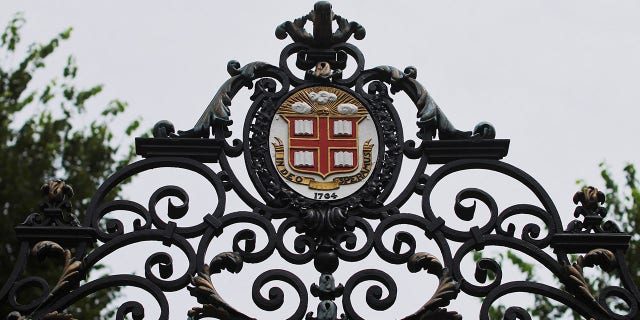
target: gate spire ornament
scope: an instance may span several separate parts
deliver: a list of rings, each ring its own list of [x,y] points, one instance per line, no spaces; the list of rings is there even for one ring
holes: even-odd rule
[[[375,314],[374,319],[461,320],[461,311],[451,303],[463,295],[483,298],[479,318],[487,320],[495,300],[516,292],[536,294],[563,304],[587,319],[638,319],[640,295],[624,257],[632,237],[610,221],[604,222],[604,194],[591,187],[574,195],[576,219],[565,227],[550,196],[530,175],[500,160],[508,153],[509,140],[495,138],[495,127],[482,121],[472,130],[458,130],[418,81],[416,67],[400,69],[385,65],[365,69],[364,54],[348,40],[365,38],[365,28],[334,13],[329,2],[320,1],[309,14],[276,27],[276,38],[293,40],[283,48],[277,66],[264,62],[228,62],[229,79],[223,83],[192,128],[178,132],[169,120],[158,121],[153,130],[153,138],[136,138],[136,152],[144,158],[115,172],[95,193],[81,222],[67,205],[73,189],[59,179],[45,185],[41,208],[14,229],[21,243],[15,268],[0,290],[0,300],[14,309],[7,319],[75,319],[69,310],[79,300],[110,286],[133,286],[148,292],[156,301],[160,319],[256,319],[252,312],[239,308],[251,301],[263,311],[277,311],[288,301],[298,301],[294,311],[285,319],[310,320],[365,319],[363,309]],[[213,187],[209,197],[217,203],[193,225],[185,225],[181,218],[198,214],[184,189],[171,183],[154,190],[147,203],[112,199],[108,195],[124,181],[140,173],[166,167],[184,169],[199,175]],[[448,176],[464,170],[484,170],[514,178],[539,201],[500,208],[492,195],[478,188],[466,188],[448,196],[454,202],[453,210],[442,212],[432,206],[432,191]],[[111,274],[91,281],[82,279],[98,263],[120,247],[149,240],[180,250],[189,262],[183,272],[175,275],[172,255],[163,251],[151,253],[144,261],[145,275]],[[506,281],[500,263],[488,257],[477,260],[473,277],[462,272],[462,259],[487,247],[509,248],[534,260],[556,276],[562,287],[528,280]],[[316,275],[311,280],[287,270],[287,265],[267,269],[252,280],[250,299],[235,301],[223,295],[220,278],[246,281],[245,265],[259,265],[277,254],[288,264],[308,266]],[[63,256],[59,281],[52,285],[36,275],[23,275],[31,251],[36,257]],[[403,124],[391,97],[405,93],[415,105],[417,141],[405,140]],[[438,279],[436,284],[402,288],[384,269],[389,265],[404,265],[410,273]],[[595,266],[618,275],[620,283],[602,285],[602,290],[591,289],[582,270]],[[400,289],[423,295],[425,300],[401,315],[387,311],[396,304]],[[143,319],[146,307],[134,300],[119,305],[115,319]],[[194,304],[188,311],[171,308],[165,293],[188,289]],[[346,276],[336,272],[348,262],[360,262],[374,254],[380,262]],[[477,206],[485,206],[490,215],[487,222],[467,229],[460,227],[458,219],[474,222]],[[243,87],[252,90],[249,110],[232,109],[232,100]],[[232,113],[246,112],[241,138],[232,140]],[[505,309],[504,319],[532,319],[528,311],[517,305]],[[228,193],[234,193],[250,210],[240,212],[226,202]],[[402,162],[410,160],[417,162],[414,173],[399,181]],[[23,301],[22,290],[35,286],[42,294],[30,301]],[[118,210],[131,216],[132,226],[108,215]],[[367,288],[363,303],[353,303],[364,282],[376,282]],[[418,243],[435,243],[436,252],[418,252]],[[518,229],[516,216],[536,218]],[[294,289],[286,293],[271,282],[279,281]],[[355,64],[353,74],[345,74],[349,56]],[[230,247],[218,239],[224,234],[233,238]],[[258,245],[256,229],[260,229],[266,240]],[[166,216],[158,213],[160,203],[167,203]],[[250,181],[240,180],[237,171],[245,171]],[[418,228],[420,232],[408,233],[405,227]],[[300,70],[304,76],[298,78],[292,68]],[[427,167],[441,165],[427,175]],[[256,191],[247,191],[249,182]]]
[[[319,1],[314,5],[314,9],[308,14],[291,22],[287,21],[278,26],[275,33],[278,39],[285,39],[288,35],[296,42],[305,44],[320,49],[328,49],[333,45],[346,42],[353,34],[355,39],[361,40],[365,37],[366,32],[363,26],[356,22],[351,22],[334,13],[332,9],[332,5],[326,1]],[[311,21],[313,28],[313,34],[309,33],[304,27],[307,21]],[[334,20],[338,26],[335,32],[333,30],[333,24]]]

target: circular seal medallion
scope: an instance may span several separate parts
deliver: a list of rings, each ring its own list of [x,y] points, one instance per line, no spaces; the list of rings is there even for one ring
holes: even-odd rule
[[[371,178],[378,156],[378,135],[375,123],[366,107],[352,94],[342,89],[326,86],[314,86],[302,89],[291,94],[277,109],[271,123],[269,135],[271,159],[280,179],[292,189],[304,197],[315,200],[328,201],[346,198],[357,191]]]

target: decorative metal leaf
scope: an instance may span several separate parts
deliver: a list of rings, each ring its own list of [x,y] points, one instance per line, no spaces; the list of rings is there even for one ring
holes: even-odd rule
[[[272,66],[263,62],[253,62],[249,63],[243,67],[240,67],[240,63],[232,60],[228,63],[227,68],[229,73],[232,77],[223,83],[195,125],[193,129],[186,131],[179,131],[179,135],[187,137],[209,137],[209,129],[216,119],[229,120],[231,99],[239,90],[243,86],[252,87],[252,81],[256,78],[258,71]]]
[[[616,268],[616,261],[614,253],[609,250],[605,249],[593,249],[585,255],[578,257],[578,263],[582,268],[587,267],[592,267],[596,265],[600,266],[601,269],[607,272],[609,272]]]
[[[597,301],[591,292],[589,286],[583,276],[583,267],[592,267],[596,265],[600,266],[604,271],[610,271],[614,269],[616,265],[615,256],[612,252],[606,249],[594,249],[583,256],[579,256],[576,263],[564,266],[568,276],[567,288],[576,298],[591,302],[592,305],[598,310],[605,314],[609,313]]]
[[[69,250],[65,250],[65,265],[61,276],[58,282],[55,286],[50,293],[50,297],[51,296],[59,294],[65,294],[78,287],[81,279],[82,281],[82,262],[76,260],[71,256],[71,252]]]
[[[567,290],[573,294],[577,298],[584,301],[590,302],[593,307],[607,315],[607,312],[597,301],[591,292],[590,289],[583,276],[583,272],[581,263],[583,262],[582,256],[578,258],[578,263],[568,264],[564,265],[564,269],[567,275],[567,279],[565,283]]]
[[[238,273],[242,269],[243,265],[243,261],[241,256],[236,252],[224,252],[215,256],[211,261],[209,265],[210,274],[219,273],[224,269],[232,273]]]
[[[209,275],[209,267],[206,263],[204,266],[204,272],[198,274],[197,276],[192,278],[191,283],[196,287],[189,287],[192,296],[196,297],[198,302],[203,303],[211,303],[212,299],[220,298],[215,288],[212,283],[211,279]]]
[[[454,280],[447,268],[444,268],[436,257],[428,253],[421,252],[415,254],[410,257],[407,266],[411,272],[416,272],[423,269],[430,273],[438,276],[440,281],[435,293],[421,308],[414,313],[402,319],[405,320],[433,320],[440,319],[444,320],[455,319],[462,319],[461,315],[454,311],[448,311],[442,308],[450,304],[451,300],[455,299],[460,291],[460,284]]]
[[[460,292],[460,284],[454,280],[450,274],[449,270],[445,268],[436,291],[432,297],[423,307],[429,310],[433,310],[437,307],[444,307],[449,305],[450,301],[456,298],[458,293]]]
[[[211,260],[212,267],[210,268],[206,263],[203,268],[203,272],[199,272],[197,276],[192,278],[191,282],[195,287],[187,287],[192,296],[196,297],[198,302],[202,304],[202,307],[195,307],[187,312],[189,319],[200,319],[204,317],[213,317],[223,320],[249,320],[254,319],[240,312],[224,301],[215,288],[210,277],[211,273],[218,273],[225,269],[233,273],[237,273],[241,270],[243,261],[239,254],[234,252],[225,252],[217,255]]]
[[[31,252],[31,256],[36,256],[39,260],[43,260],[47,256],[53,256],[64,257],[65,253],[65,249],[63,249],[60,245],[55,242],[51,241],[40,241],[33,246]]]
[[[75,259],[69,250],[52,241],[41,241],[36,243],[32,249],[31,254],[38,257],[41,261],[46,256],[61,256],[64,260],[64,265],[62,273],[58,281],[49,294],[49,298],[56,295],[65,294],[78,287],[81,279],[82,281],[82,262]]]
[[[410,272],[416,273],[420,270],[425,270],[429,273],[441,278],[443,274],[443,267],[441,263],[438,258],[433,255],[429,253],[419,252],[412,255],[407,262],[407,266]]]
[[[564,266],[565,271],[567,274],[569,281],[567,284],[567,288],[577,297],[586,299],[588,301],[595,301],[594,297],[591,293],[582,273],[582,267],[575,263],[570,265],[568,264]]]

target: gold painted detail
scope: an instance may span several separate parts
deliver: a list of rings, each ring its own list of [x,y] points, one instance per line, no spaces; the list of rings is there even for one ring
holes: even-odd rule
[[[277,111],[277,114],[288,115],[301,115],[301,113],[295,111],[292,107],[294,103],[305,103],[312,109],[308,111],[308,114],[324,115],[330,115],[345,116],[338,111],[338,107],[343,104],[350,104],[356,106],[358,110],[352,115],[368,115],[368,112],[358,99],[346,92],[337,88],[325,86],[314,86],[297,91],[284,101]],[[332,97],[325,100],[314,100],[309,96],[315,94],[323,92],[335,95],[335,99]]]
[[[365,180],[371,171],[373,163],[372,152],[374,146],[371,142],[371,138],[365,142],[362,149],[363,155],[363,165],[361,170],[357,173],[351,176],[337,177],[330,181],[316,181],[314,178],[298,175],[289,171],[286,167],[285,155],[283,141],[279,138],[275,137],[278,143],[272,143],[275,149],[275,163],[277,170],[284,179],[299,184],[308,185],[310,189],[317,190],[333,190],[337,189],[342,185],[354,184]]]

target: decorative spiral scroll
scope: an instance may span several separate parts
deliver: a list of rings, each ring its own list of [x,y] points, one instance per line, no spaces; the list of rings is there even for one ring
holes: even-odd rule
[[[356,79],[360,77],[362,71],[363,71],[365,63],[365,58],[361,51],[355,46],[351,44],[347,43],[343,43],[331,48],[337,51],[341,51],[352,57],[356,63],[356,67],[354,73],[345,79],[336,79],[333,81],[337,84],[342,85],[349,87],[355,85]]]
[[[496,275],[496,280],[485,286],[480,286],[474,285],[467,281],[463,281],[464,277],[461,272],[461,264],[463,257],[473,250],[478,248],[478,239],[472,239],[462,244],[457,251],[453,259],[452,271],[455,278],[460,280],[462,291],[471,295],[481,297],[493,292],[500,283],[502,271],[499,264],[491,259],[480,259],[476,264],[475,276],[477,281],[483,283],[486,281],[486,273],[488,269]],[[491,246],[508,247],[521,252],[538,261],[554,274],[559,275],[563,274],[564,270],[563,266],[547,253],[532,244],[522,240],[500,235],[491,235],[481,235],[482,246]]]
[[[357,79],[355,86],[356,92],[364,97],[369,100],[373,100],[377,97],[382,96],[389,98],[388,81],[385,80],[388,78],[375,70],[369,69],[362,72],[362,76]]]
[[[482,287],[478,286],[474,286],[468,283],[465,285],[470,288],[466,290],[471,294],[475,294],[474,293],[478,296],[483,296],[494,288],[501,284],[502,278],[502,269],[500,265],[495,260],[487,258],[482,258],[476,262],[476,266],[474,274],[476,280],[480,283],[486,283],[488,275],[488,272],[492,272],[494,276],[494,280],[490,283]]]
[[[410,159],[422,159],[427,160],[422,157],[424,153],[424,142],[421,142],[419,146],[417,148],[416,146],[416,142],[413,140],[408,140],[404,142],[403,147],[403,151],[406,157]]]
[[[51,310],[62,310],[67,308],[79,300],[103,289],[123,286],[136,287],[141,289],[152,295],[159,305],[159,308],[154,307],[155,311],[159,309],[160,313],[159,320],[169,320],[169,307],[167,299],[161,289],[154,285],[151,281],[135,275],[111,275],[86,283],[68,294],[61,297],[52,304],[48,309]],[[128,301],[121,305],[118,309],[116,320],[124,320],[126,315],[131,312],[133,319],[141,319],[144,314],[144,308],[139,302]],[[34,315],[34,319],[40,318],[47,311],[43,310]]]
[[[145,241],[156,241],[163,242],[167,245],[174,245],[180,249],[184,254],[189,264],[184,274],[176,279],[167,281],[162,279],[166,279],[172,276],[173,270],[172,258],[165,252],[160,252],[152,254],[145,262],[145,275],[154,285],[166,291],[175,291],[185,287],[190,282],[190,275],[195,273],[196,269],[196,263],[194,258],[196,255],[194,250],[187,240],[183,237],[177,234],[173,234],[168,236],[165,230],[148,229],[150,230],[142,230],[126,235],[126,237],[117,238],[100,246],[87,255],[84,261],[85,266],[89,268],[97,263],[103,258],[116,250],[133,243]],[[151,272],[151,268],[158,264],[162,280],[158,278]]]
[[[604,289],[600,292],[599,300],[599,304],[604,307],[614,320],[632,319],[636,319],[639,314],[637,297],[636,297],[628,290],[625,289],[625,288],[612,286]],[[616,297],[623,300],[627,305],[630,310],[628,314],[622,315],[619,314],[610,308],[609,303],[607,303],[607,299],[612,297]]]
[[[149,202],[149,212],[152,218],[153,224],[159,229],[173,228],[170,225],[176,222],[165,222],[158,214],[156,209],[158,202],[164,198],[169,197],[176,197],[183,203],[179,205],[176,205],[168,198],[167,210],[167,214],[170,219],[179,219],[184,217],[187,213],[189,209],[189,197],[186,191],[180,187],[172,185],[169,185],[158,188],[150,197]],[[202,223],[193,227],[181,227],[175,225],[176,233],[181,234],[196,234],[202,231]],[[222,182],[218,180],[221,186]],[[215,177],[219,179],[217,175]]]
[[[255,251],[255,232],[247,229],[240,230],[234,237],[234,241],[233,248],[242,258],[246,263],[257,263],[265,260],[272,254],[276,246],[276,231],[272,223],[267,219],[254,213],[250,212],[239,211],[226,214],[219,219],[211,215],[204,216],[204,220],[207,224],[208,228],[200,240],[198,247],[196,263],[200,267],[204,265],[206,252],[213,239],[221,234],[224,228],[237,223],[248,223],[256,226],[262,229],[266,234],[267,242],[262,249]],[[239,241],[245,241],[245,250],[240,248]]]
[[[121,210],[131,212],[143,218],[144,224],[138,219],[133,220],[133,230],[149,229],[152,224],[151,216],[147,210],[147,209],[138,203],[126,200],[115,200],[104,204],[97,209],[98,214],[94,215],[91,223],[95,226],[99,225],[99,221],[106,215],[111,212]],[[100,228],[95,228],[97,231],[98,239],[104,242],[106,242],[124,233],[124,225],[119,219],[108,219],[106,222],[106,233]]]
[[[482,190],[475,188],[466,188],[458,193],[455,198],[454,210],[457,216],[461,219],[466,221],[470,221],[473,219],[476,207],[476,201],[474,201],[472,205],[468,207],[464,206],[461,202],[467,199],[477,199],[484,203],[489,209],[491,216],[491,220],[494,220],[497,216],[497,205],[495,201],[489,194]]]
[[[548,212],[543,209],[536,206],[525,204],[519,204],[506,208],[498,217],[496,231],[498,234],[514,237],[516,227],[513,223],[509,223],[506,231],[502,227],[502,222],[508,218],[520,214],[525,214],[534,216],[542,220],[545,224],[545,229],[549,231],[546,237],[541,239],[536,239],[540,236],[541,227],[533,223],[529,223],[524,226],[522,230],[522,240],[531,243],[539,248],[543,248],[549,245],[551,238],[555,233],[556,227],[553,219]]]
[[[482,169],[489,170],[501,173],[513,178],[520,182],[534,194],[542,204],[547,214],[542,215],[536,210],[534,215],[539,216],[543,221],[547,221],[550,228],[549,233],[555,233],[561,231],[561,222],[555,206],[546,192],[533,178],[521,170],[508,164],[499,161],[491,160],[458,160],[450,162],[436,170],[425,185],[422,201],[422,205],[423,213],[429,221],[433,221],[437,218],[431,207],[431,193],[438,182],[448,175],[460,171],[474,169]],[[440,229],[451,239],[457,241],[463,241],[472,237],[472,233],[461,233],[456,231],[445,225]],[[504,215],[503,219],[514,214],[510,213]],[[529,228],[527,231],[531,232],[535,230]],[[489,224],[482,228],[491,226]]]
[[[229,144],[227,140],[224,140],[224,152],[225,156],[233,157],[237,157],[241,155],[243,150],[243,141],[240,139],[233,139],[231,144]]]
[[[84,225],[90,225],[97,229],[101,218],[109,212],[117,210],[123,210],[130,211],[145,219],[144,225],[138,220],[134,221],[134,230],[147,229],[150,225],[152,219],[157,228],[168,228],[171,223],[162,222],[157,216],[150,220],[150,214],[140,205],[136,203],[118,200],[102,203],[107,194],[123,181],[139,173],[161,167],[169,167],[180,168],[195,172],[208,180],[215,190],[217,199],[217,205],[212,215],[216,217],[222,216],[226,203],[225,191],[221,179],[209,167],[198,161],[186,158],[177,158],[160,157],[144,159],[126,166],[110,177],[103,183],[93,197],[90,204],[85,218]],[[184,202],[188,197],[182,188],[168,186],[160,189],[150,199],[151,208],[155,209],[155,205],[161,196],[174,195],[183,200],[183,204],[173,209],[172,215],[177,217],[187,209],[188,204]],[[105,242],[109,241],[123,234],[123,223],[114,219],[107,223],[107,233],[99,231],[99,239]],[[208,225],[203,222],[197,225],[189,227],[171,226],[175,229],[175,233],[190,237],[200,236]],[[78,252],[79,256],[84,252]]]
[[[358,81],[356,88],[356,91],[364,97],[369,100],[391,100],[389,94],[388,85],[382,81],[373,79],[366,78],[366,80]],[[367,90],[363,90],[366,85]]]
[[[396,235],[393,247],[393,251],[387,249],[382,240],[382,235],[389,229],[394,226],[401,224],[409,224],[420,228],[426,231],[426,221],[421,217],[411,214],[398,214],[389,217],[381,222],[376,229],[374,238],[375,240],[374,247],[379,256],[386,261],[390,263],[399,264],[406,263],[411,255],[415,254],[416,241],[413,235],[405,232]],[[409,249],[401,254],[399,251],[400,247],[403,243],[408,245]]]
[[[252,298],[256,305],[262,309],[268,311],[273,311],[278,309],[284,304],[284,293],[280,287],[273,287],[269,289],[269,297],[267,298],[263,297],[260,291],[268,282],[275,281],[282,281],[292,286],[296,291],[300,300],[297,308],[293,315],[286,319],[302,319],[305,313],[308,303],[308,295],[304,283],[295,275],[288,271],[280,269],[274,269],[262,273],[254,282],[252,288]]]
[[[128,301],[121,305],[118,309],[116,315],[116,320],[122,320],[127,319],[127,314],[130,314],[133,320],[142,320],[144,317],[144,307],[139,302],[135,301]]]
[[[172,288],[166,285],[163,285],[163,280],[159,279],[153,274],[152,270],[153,266],[158,265],[161,279],[168,279],[173,273],[173,261],[171,257],[168,253],[164,252],[158,252],[153,254],[149,257],[145,263],[145,277],[160,287],[164,290],[169,290],[173,291],[181,288],[181,285],[176,288]]]
[[[375,310],[379,311],[386,310],[394,304],[397,296],[397,286],[394,280],[386,273],[382,271],[374,269],[366,269],[359,272],[350,277],[344,287],[344,292],[342,301],[345,313],[349,319],[364,320],[364,318],[357,314],[353,306],[351,299],[351,294],[356,286],[365,281],[376,281],[385,286],[388,291],[387,297],[382,298],[383,293],[382,288],[377,285],[374,285],[368,288],[366,292],[366,301],[368,306]]]
[[[277,87],[277,83],[274,79],[270,78],[264,78],[257,80],[255,83],[255,87],[254,94],[251,98],[253,100],[257,98],[257,95],[275,95]],[[281,92],[286,92],[287,90],[286,89]]]
[[[523,308],[519,307],[510,307],[505,310],[504,317],[505,320],[530,320],[532,319],[528,312]]]
[[[402,244],[406,244],[410,247],[409,248],[406,252],[407,253],[414,253],[416,248],[416,241],[414,237],[409,233],[408,232],[400,231],[401,232],[397,232],[394,239],[393,248],[394,253],[399,254],[400,254],[401,250]]]
[[[335,249],[338,257],[346,261],[359,261],[365,258],[372,250],[374,241],[374,232],[369,222],[360,217],[354,216],[350,216],[345,223],[347,229],[348,230],[337,234],[335,239],[337,243],[344,243],[344,247],[340,246],[336,246]],[[359,250],[351,251],[356,248],[357,239],[358,241],[356,234],[352,231],[356,228],[363,230],[365,242]]]
[[[606,314],[599,310],[580,300],[574,299],[571,295],[566,292],[554,287],[540,283],[525,281],[515,281],[503,284],[497,287],[490,292],[483,301],[480,311],[480,320],[490,320],[489,315],[489,310],[492,304],[499,298],[510,293],[523,292],[541,295],[557,301],[567,306],[587,318],[600,319],[612,319],[610,314]],[[530,315],[519,308],[512,307],[507,309],[511,309],[509,316],[513,319],[531,319]]]
[[[300,234],[294,239],[294,249],[296,253],[289,251],[286,247],[284,240],[285,233],[295,227],[298,220],[297,218],[289,218],[282,222],[278,229],[276,247],[280,255],[286,260],[291,263],[298,264],[303,264],[312,260],[316,254],[317,243],[310,235]]]
[[[29,244],[26,240],[20,243],[20,247],[17,252],[17,258],[13,269],[11,273],[7,276],[6,283],[4,283],[0,290],[0,301],[4,301],[7,295],[14,284],[17,278],[21,275],[24,270],[27,259],[29,255],[30,249]]]
[[[48,297],[49,290],[49,286],[47,282],[43,278],[34,276],[32,277],[28,277],[17,281],[11,289],[8,294],[8,301],[11,307],[16,310],[22,312],[26,311],[31,310],[44,302]],[[27,288],[37,288],[41,290],[41,294],[28,303],[26,304],[21,304],[18,300],[21,291]]]
[[[179,219],[185,216],[189,208],[189,197],[185,190],[177,186],[169,185],[168,186],[164,186],[156,190],[151,196],[149,202],[149,210],[152,215],[155,224],[166,226],[166,223],[162,222],[158,216],[156,210],[157,203],[162,199],[166,197],[177,197],[183,204],[176,206],[169,198],[167,208],[167,213],[170,219]]]
[[[243,229],[234,235],[233,240],[232,248],[234,252],[238,252],[249,253],[255,251],[256,239],[256,235],[254,231],[249,229]],[[244,249],[240,249],[240,241],[244,242]]]
[[[496,202],[489,194],[482,190],[475,188],[467,188],[460,191],[455,198],[454,211],[459,218],[466,221],[471,221],[474,217],[476,206],[475,200],[472,205],[468,207],[464,206],[461,202],[467,199],[476,199],[482,202],[488,207],[490,215],[487,223],[480,227],[474,227],[469,231],[461,231],[445,225],[442,229],[448,238],[457,241],[464,241],[474,237],[479,233],[485,234],[491,232],[494,228],[496,224],[498,214],[498,210]],[[434,215],[430,207],[429,209],[428,219]],[[431,189],[424,192],[431,192]],[[423,204],[425,199],[423,194]]]

